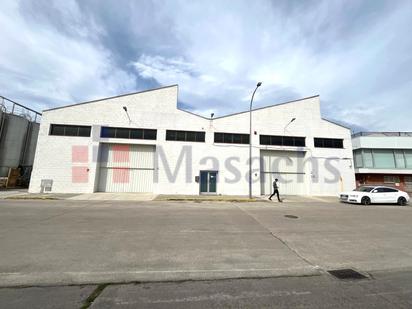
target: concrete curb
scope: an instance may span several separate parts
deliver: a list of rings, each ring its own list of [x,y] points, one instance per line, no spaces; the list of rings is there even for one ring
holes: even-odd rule
[[[304,267],[279,269],[240,269],[218,270],[170,270],[148,271],[141,271],[85,272],[47,272],[25,273],[0,273],[0,287],[19,287],[42,286],[83,285],[100,284],[119,284],[137,282],[158,282],[215,280],[230,279],[253,278],[301,277],[314,276],[322,275],[321,269],[317,267],[308,266]]]

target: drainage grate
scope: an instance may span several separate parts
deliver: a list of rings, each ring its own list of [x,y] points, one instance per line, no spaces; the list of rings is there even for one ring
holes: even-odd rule
[[[284,215],[284,217],[288,218],[297,219],[298,217],[299,216],[291,215]]]
[[[354,280],[367,279],[368,277],[352,269],[340,269],[336,270],[331,270],[327,272],[339,279],[346,280]]]

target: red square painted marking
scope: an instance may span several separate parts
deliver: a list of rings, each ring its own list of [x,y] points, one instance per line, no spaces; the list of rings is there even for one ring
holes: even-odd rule
[[[113,151],[113,162],[129,162],[130,158],[129,157],[129,152],[130,148],[129,145],[128,145],[116,144],[118,145],[113,145],[112,149]]]
[[[87,183],[88,181],[88,169],[87,167],[75,166],[76,167],[72,167],[72,182],[75,183]]]
[[[76,145],[77,146],[72,146],[72,162],[75,163],[87,163],[88,161],[88,146]]]
[[[121,168],[114,168],[113,171],[113,183],[129,183],[129,169]]]

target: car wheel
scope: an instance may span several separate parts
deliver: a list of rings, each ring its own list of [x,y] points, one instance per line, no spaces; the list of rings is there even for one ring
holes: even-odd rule
[[[366,205],[370,205],[371,203],[371,201],[369,197],[363,197],[361,200],[361,204]]]
[[[398,200],[398,205],[405,206],[407,202],[405,197],[399,197]]]

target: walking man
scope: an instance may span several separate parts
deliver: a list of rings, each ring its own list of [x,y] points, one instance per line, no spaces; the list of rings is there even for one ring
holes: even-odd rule
[[[278,201],[281,202],[282,202],[282,201],[279,196],[279,194],[278,187],[279,189],[277,182],[278,184],[278,179],[275,179],[274,183],[273,181],[273,190],[274,190],[272,194],[269,198],[269,200],[272,200],[272,198],[276,193]]]

